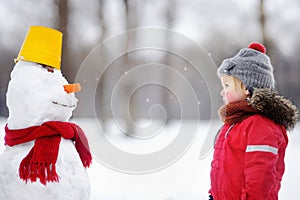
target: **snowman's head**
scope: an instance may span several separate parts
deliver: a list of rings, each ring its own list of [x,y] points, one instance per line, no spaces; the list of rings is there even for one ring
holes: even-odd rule
[[[73,93],[67,93],[63,87],[68,84],[67,80],[64,78],[60,70],[41,65],[33,62],[19,61],[16,64],[11,74],[11,79],[8,86],[7,97],[7,106],[9,110],[8,125],[9,129],[18,129],[41,124],[47,121],[68,121],[72,115],[72,111],[76,108],[78,101]]]

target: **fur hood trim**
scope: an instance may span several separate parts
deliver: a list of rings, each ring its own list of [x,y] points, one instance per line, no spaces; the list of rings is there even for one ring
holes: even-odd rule
[[[278,93],[273,91],[271,91],[268,89],[259,89],[255,88],[253,92],[253,94],[250,100],[250,104],[253,108],[257,110],[262,114],[272,120],[276,123],[282,125],[284,125],[287,130],[292,130],[296,124],[297,122],[298,114],[298,110],[296,106],[289,100],[282,96],[278,95]]]

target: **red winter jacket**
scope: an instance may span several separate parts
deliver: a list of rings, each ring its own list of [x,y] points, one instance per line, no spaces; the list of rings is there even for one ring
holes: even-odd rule
[[[220,131],[215,144],[215,149],[211,169],[211,187],[210,192],[215,200],[277,200],[280,187],[280,182],[284,172],[284,156],[288,141],[286,130],[283,125],[276,124],[271,120],[259,114],[255,114],[247,118],[241,122],[233,125],[225,124]]]
[[[237,103],[245,107],[240,107],[235,104],[227,105],[220,110],[220,116],[225,124],[217,136],[211,170],[211,187],[210,192],[214,200],[277,200],[280,187],[280,183],[285,169],[284,161],[285,151],[288,141],[286,130],[292,130],[297,122],[298,112],[297,108],[287,99],[268,89],[259,89],[255,88],[250,100],[245,103]]]

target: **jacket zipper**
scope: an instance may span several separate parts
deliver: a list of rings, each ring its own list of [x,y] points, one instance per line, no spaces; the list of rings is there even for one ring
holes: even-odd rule
[[[225,134],[225,139],[227,137],[230,131],[234,126],[236,124],[233,123],[227,130]]]

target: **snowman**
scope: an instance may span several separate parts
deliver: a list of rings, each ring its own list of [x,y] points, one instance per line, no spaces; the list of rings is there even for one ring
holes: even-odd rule
[[[77,100],[74,93],[80,90],[80,84],[69,84],[60,71],[60,64],[62,44],[62,33],[56,30],[50,28],[39,26],[31,26],[24,41],[11,74],[11,79],[8,86],[7,95],[7,104],[9,111],[9,115],[5,129],[5,141],[6,147],[4,152],[0,156],[0,200],[88,200],[90,195],[90,183],[85,168],[90,166],[92,158],[89,149],[87,139],[82,130],[78,125],[68,122],[77,104]]]

